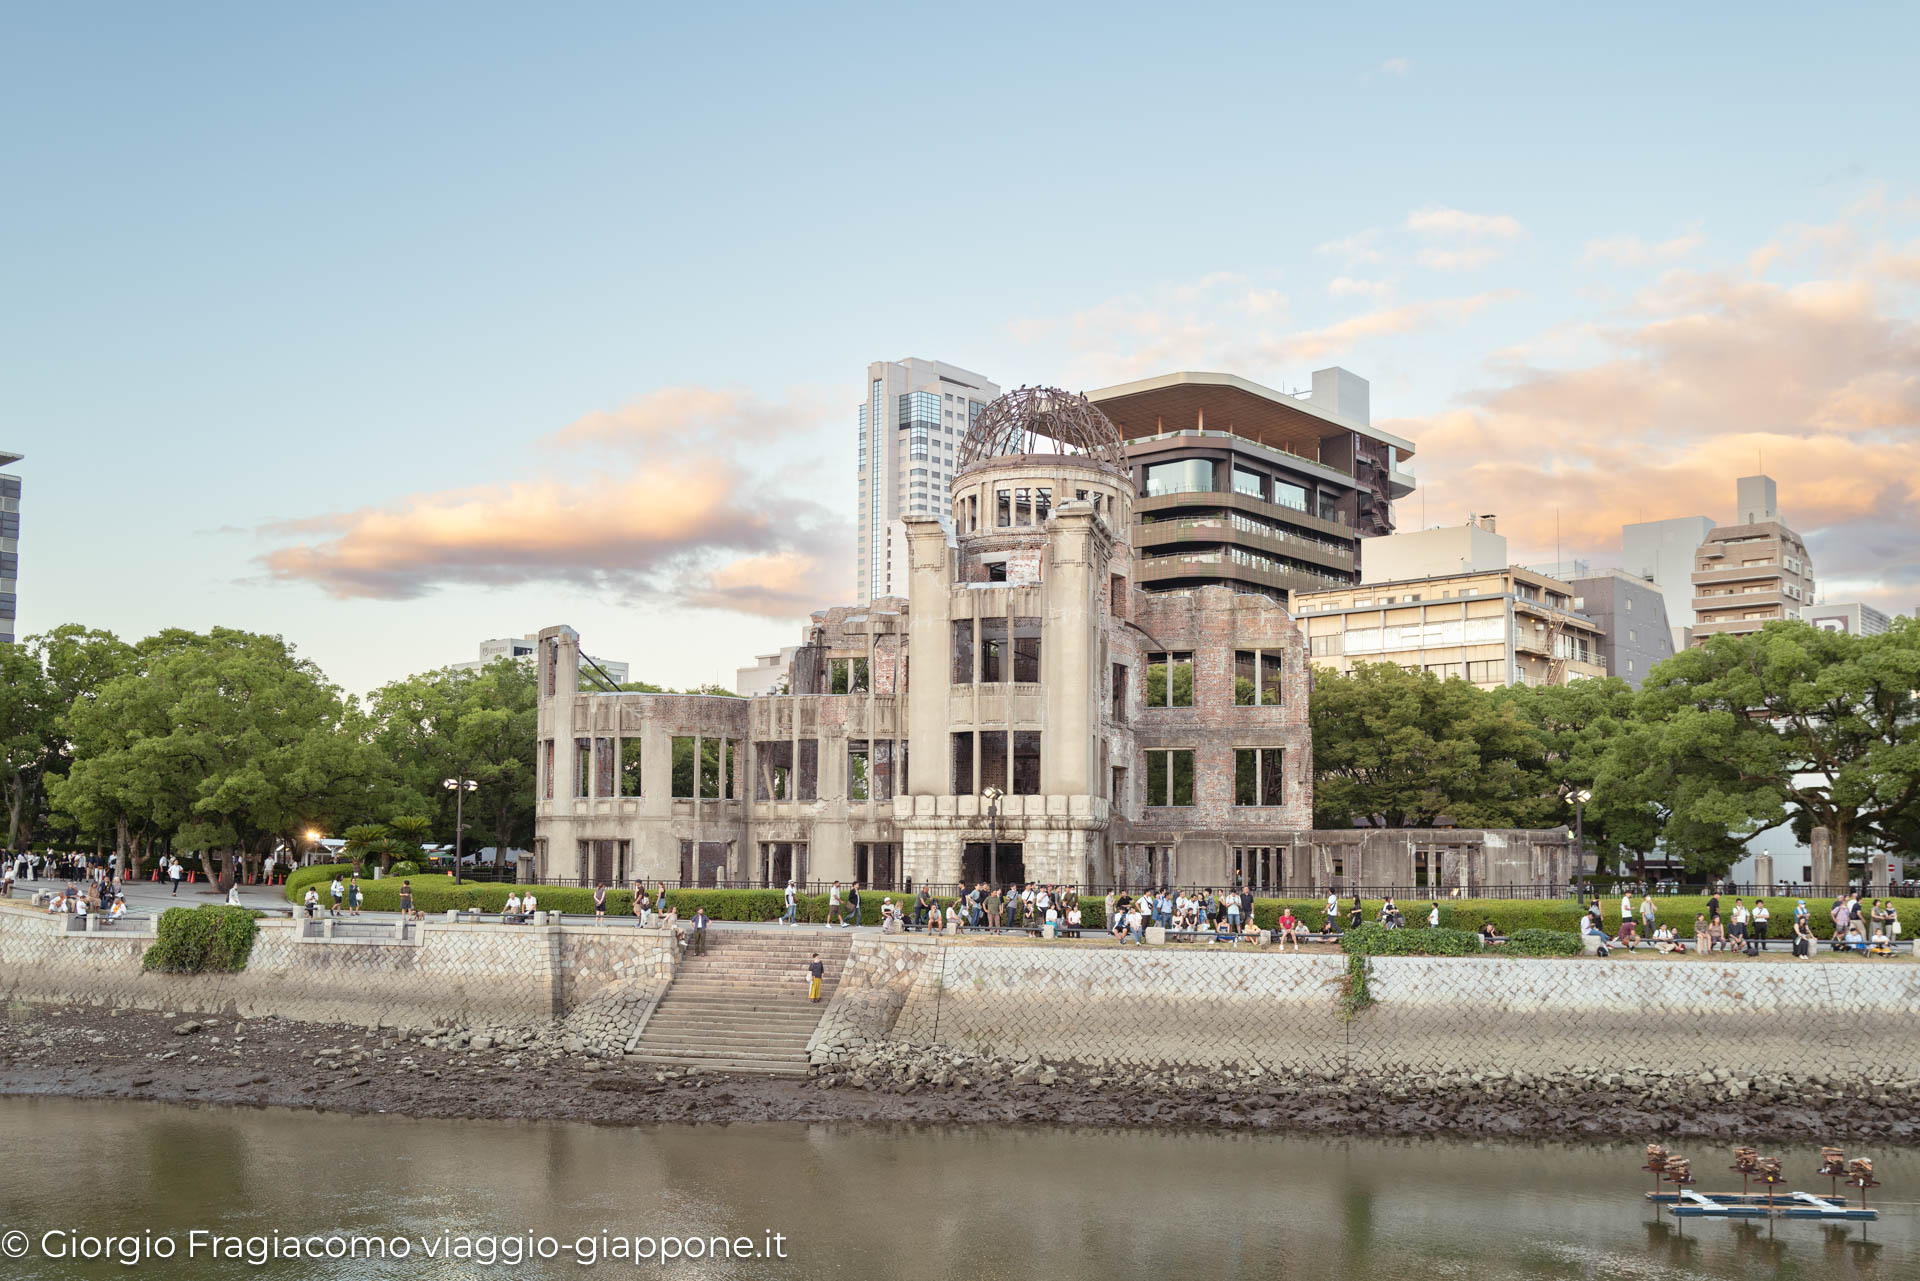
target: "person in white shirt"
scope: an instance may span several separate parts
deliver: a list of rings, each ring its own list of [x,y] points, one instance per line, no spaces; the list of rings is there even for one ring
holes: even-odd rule
[[[517,892],[511,890],[503,906],[502,913],[504,918],[510,918],[517,917],[521,911],[521,901]]]
[[[791,878],[785,887],[784,902],[784,913],[782,919],[783,925],[792,926],[797,923],[797,893],[795,883]]]
[[[169,865],[168,874],[171,885],[170,893],[176,897],[182,873],[181,866],[177,859],[172,859]]]
[[[533,918],[534,914],[537,910],[537,901],[536,896],[532,889],[529,889],[524,896],[522,902],[522,914],[530,922]]]
[[[227,894],[226,901],[229,906],[241,906],[241,902],[237,882],[230,886]]]
[[[1621,901],[1621,921],[1627,921],[1632,919],[1634,915],[1632,894],[1630,890],[1623,893]]]
[[[1440,915],[1438,911],[1437,903],[1433,903],[1428,914],[1427,923],[1430,928],[1437,928],[1440,923]]]
[[[1337,893],[1331,889],[1326,897],[1325,910],[1328,930],[1332,930],[1339,916],[1339,902]]]
[[[1069,908],[1067,915],[1067,929],[1069,937],[1080,938],[1080,928],[1083,922],[1082,914],[1077,904]]]
[[[317,889],[310,884],[305,892],[303,900],[307,915],[310,919],[317,915],[319,904],[319,895]]]
[[[1751,912],[1749,935],[1755,950],[1765,950],[1770,919],[1770,911],[1764,900],[1757,900]]]

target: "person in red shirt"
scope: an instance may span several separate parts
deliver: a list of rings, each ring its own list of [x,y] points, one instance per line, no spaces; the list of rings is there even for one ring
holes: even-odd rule
[[[1299,922],[1292,912],[1290,906],[1284,906],[1277,923],[1282,951],[1287,943],[1292,942],[1294,952],[1299,950],[1298,934],[1299,930]]]

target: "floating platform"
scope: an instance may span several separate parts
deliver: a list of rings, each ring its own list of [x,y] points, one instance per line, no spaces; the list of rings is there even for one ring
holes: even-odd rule
[[[1676,1193],[1644,1193],[1650,1202],[1670,1208],[1677,1218],[1775,1218],[1838,1221],[1875,1221],[1879,1215],[1877,1210],[1850,1205],[1836,1197],[1802,1192],[1777,1193],[1770,1199],[1766,1193],[1728,1194],[1703,1194],[1690,1191]]]

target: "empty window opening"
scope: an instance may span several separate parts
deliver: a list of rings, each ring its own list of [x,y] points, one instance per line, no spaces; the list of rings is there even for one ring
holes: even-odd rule
[[[819,740],[810,738],[799,741],[799,755],[797,765],[797,799],[804,802],[818,800],[819,758]]]
[[[1194,705],[1194,685],[1193,654],[1189,652],[1149,653],[1147,675],[1146,702],[1149,707],[1190,707]]]
[[[1013,756],[1011,793],[1015,795],[1041,795],[1041,733],[1037,731],[1015,731],[1012,735]]]
[[[792,774],[793,752],[791,740],[775,740],[756,743],[755,752],[757,768],[756,799],[762,801],[789,801],[794,799]]]
[[[829,661],[829,694],[853,694],[869,692],[869,662],[863,657],[833,659]]]
[[[620,795],[624,797],[638,797],[643,795],[643,740],[635,735],[620,739]]]
[[[573,797],[584,798],[591,795],[592,756],[591,740],[586,738],[577,738],[575,746],[574,785]]]
[[[734,740],[711,738],[701,740],[701,770],[700,777],[701,795],[703,799],[734,799],[734,762],[737,748]]]
[[[671,796],[677,799],[694,799],[697,793],[696,740],[694,736],[674,736],[673,742],[672,789]]]
[[[1041,620],[1037,617],[1016,617],[1012,621],[1014,664],[1013,678],[1015,682],[1036,683],[1041,680]]]
[[[1146,751],[1147,806],[1193,806],[1194,754],[1193,749],[1152,749]]]
[[[971,684],[974,680],[974,619],[955,619],[951,624],[952,645],[952,684]]]
[[[1008,633],[1008,620],[1004,617],[988,617],[979,619],[979,682],[984,683],[1003,683],[1006,679],[1006,656]]]
[[[1277,806],[1285,803],[1284,772],[1284,749],[1276,747],[1235,749],[1235,806]]]

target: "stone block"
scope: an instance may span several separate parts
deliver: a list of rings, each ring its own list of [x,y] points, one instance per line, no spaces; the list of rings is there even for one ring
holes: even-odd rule
[[[1144,934],[1146,943],[1152,945],[1164,945],[1167,941],[1167,931],[1163,926],[1153,925],[1145,928]]]

